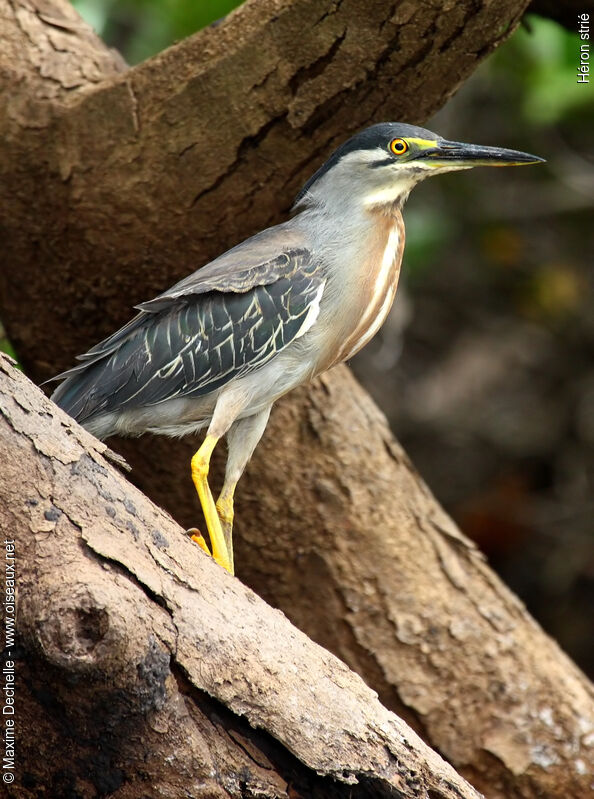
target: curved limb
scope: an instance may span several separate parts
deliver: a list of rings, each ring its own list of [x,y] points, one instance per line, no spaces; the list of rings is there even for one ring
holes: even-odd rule
[[[230,427],[227,437],[228,454],[224,484],[216,504],[216,508],[219,516],[227,549],[230,554],[231,564],[233,568],[233,556],[232,533],[234,514],[234,494],[237,483],[241,477],[266,427],[270,413],[271,405],[260,412],[246,418],[238,420]]]
[[[233,575],[233,561],[226,544],[225,537],[208,482],[210,459],[215,446],[219,438],[209,433],[199,449],[192,458],[191,465],[192,478],[198,494],[204,515],[210,539],[212,551],[212,558]],[[191,537],[202,548],[208,551],[203,537],[197,532]]]
[[[231,553],[231,560],[233,561],[232,531],[234,516],[234,494],[237,483],[225,481],[224,485],[216,502],[216,507],[219,517],[228,551]]]

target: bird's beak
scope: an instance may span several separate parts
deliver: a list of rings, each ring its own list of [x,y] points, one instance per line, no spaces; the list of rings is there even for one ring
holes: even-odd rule
[[[523,152],[509,149],[441,140],[434,143],[436,146],[423,150],[418,158],[430,167],[459,168],[468,168],[476,166],[507,166],[540,163],[546,160],[537,156]]]

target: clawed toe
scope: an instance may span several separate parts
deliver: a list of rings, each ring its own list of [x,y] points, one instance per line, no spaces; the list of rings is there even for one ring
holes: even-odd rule
[[[209,555],[211,555],[210,550],[203,536],[197,528],[191,528],[186,530],[186,534],[204,551]]]

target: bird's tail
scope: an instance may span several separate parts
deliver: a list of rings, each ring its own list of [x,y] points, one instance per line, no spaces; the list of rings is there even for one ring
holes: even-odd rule
[[[133,356],[136,349],[132,340],[147,315],[141,312],[119,330],[84,354],[77,357],[79,364],[53,378],[47,382],[62,381],[51,396],[51,400],[97,437],[104,438],[115,432],[113,425],[115,417],[111,407],[114,397],[122,383],[121,375],[128,363],[127,356],[121,358],[116,369],[109,368],[116,353],[130,350]]]
[[[113,433],[111,422],[112,414],[105,411],[105,405],[97,395],[97,381],[98,373],[101,369],[101,364],[82,364],[59,375],[55,379],[63,379],[51,396],[51,400],[80,424],[100,439],[107,437]]]

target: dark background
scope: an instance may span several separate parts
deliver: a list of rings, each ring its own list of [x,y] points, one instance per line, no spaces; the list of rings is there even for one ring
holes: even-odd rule
[[[501,576],[523,599],[533,614],[587,672],[594,675],[594,316],[593,303],[594,203],[594,83],[578,85],[579,39],[574,31],[549,20],[528,14],[521,29],[487,61],[427,126],[448,138],[526,150],[547,158],[546,166],[525,168],[520,172],[480,169],[430,180],[415,189],[405,211],[407,238],[402,282],[392,315],[378,336],[350,365],[385,412],[394,430],[436,496],[470,537],[477,541]],[[238,2],[234,0],[79,0],[73,4],[107,42],[121,51],[129,63],[136,63],[228,13]],[[0,346],[11,351],[5,338]]]

